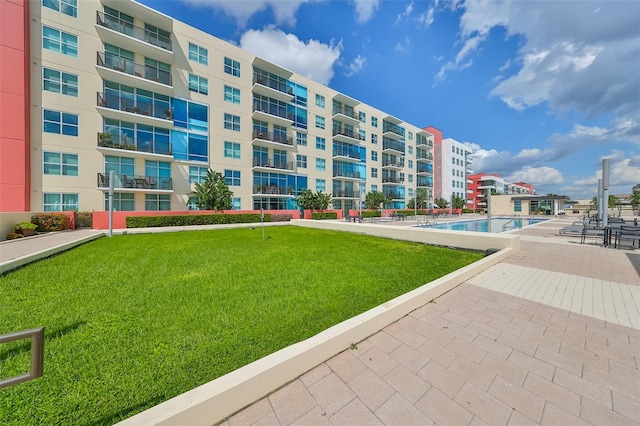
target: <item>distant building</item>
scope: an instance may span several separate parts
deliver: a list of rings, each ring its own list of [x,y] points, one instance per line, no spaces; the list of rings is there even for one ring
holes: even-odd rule
[[[468,191],[467,204],[470,209],[487,209],[486,196],[487,190],[491,190],[498,195],[508,194],[517,195],[532,195],[536,193],[533,185],[522,182],[514,183],[505,182],[503,178],[498,174],[477,173],[468,175]]]

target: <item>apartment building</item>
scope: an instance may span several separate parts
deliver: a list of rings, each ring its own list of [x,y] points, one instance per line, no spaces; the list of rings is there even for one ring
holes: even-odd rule
[[[332,193],[334,209],[357,208],[368,191],[385,192],[392,200],[390,208],[403,208],[418,188],[427,188],[431,203],[433,182],[433,134],[382,111],[261,58],[137,2],[126,0],[2,0],[2,57],[16,66],[2,68],[2,132],[0,184],[0,211],[106,210],[111,170],[115,175],[115,210],[184,210],[196,207],[190,194],[209,168],[223,173],[233,194],[233,209],[295,209],[295,196],[303,189]]]
[[[465,145],[452,138],[446,138],[442,140],[442,167],[441,171],[442,175],[442,198],[449,201],[454,197],[458,197],[466,201],[468,197],[468,184],[469,182],[468,175],[472,173],[471,165],[472,161],[471,157],[472,151]]]
[[[533,185],[522,182],[512,183],[507,182],[498,174],[477,173],[468,175],[468,190],[467,205],[474,209],[483,209],[487,208],[486,195],[487,189],[498,195],[532,195],[536,193]]]

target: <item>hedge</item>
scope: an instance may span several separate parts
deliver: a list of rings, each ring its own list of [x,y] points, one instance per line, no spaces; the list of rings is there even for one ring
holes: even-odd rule
[[[314,220],[336,219],[337,219],[337,212],[312,212],[311,215],[311,219]]]
[[[92,220],[92,212],[77,212],[76,219],[76,227],[79,228],[92,228],[93,225]]]
[[[60,231],[64,230],[71,229],[71,220],[69,216],[65,214],[55,213],[42,213],[31,216],[31,223],[37,225],[37,232],[45,232]]]
[[[252,213],[250,214],[205,214],[183,215],[151,216],[130,216],[126,218],[126,228],[132,228],[158,227],[173,226],[204,225],[242,223],[253,223],[260,222],[260,213]],[[271,214],[264,214],[264,222],[272,222]]]
[[[381,212],[378,210],[363,210],[362,213],[363,218],[381,217]]]
[[[415,216],[416,212],[417,212],[418,215],[424,215],[425,213],[426,212],[422,209],[416,209],[418,210],[410,209],[405,209],[401,210],[395,210],[395,213],[407,215],[405,216]]]

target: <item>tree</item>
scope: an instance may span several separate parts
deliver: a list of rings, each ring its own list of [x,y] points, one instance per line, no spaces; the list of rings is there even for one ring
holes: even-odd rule
[[[300,193],[296,199],[297,202],[300,207],[306,210],[326,210],[331,202],[332,195],[321,191],[319,191],[316,193],[309,189],[303,189]]]
[[[427,190],[424,188],[418,188],[416,192],[416,197],[411,198],[408,202],[407,206],[411,209],[416,208],[414,204],[417,197],[417,208],[421,208],[425,206],[425,202],[427,201],[428,195]]]
[[[215,172],[209,168],[206,175],[202,181],[195,184],[195,191],[190,194],[196,198],[196,204],[199,209],[208,210],[213,210],[218,211],[231,209],[233,192],[229,190],[223,175],[219,172]]]
[[[613,195],[609,195],[608,198],[608,207],[611,208],[612,208],[619,204],[619,199]],[[591,202],[592,205],[597,206],[597,197],[593,197],[592,201]]]
[[[632,207],[634,210],[638,210],[638,214],[640,214],[640,191],[634,191],[630,198],[630,203]]]
[[[451,204],[452,208],[457,209],[461,209],[465,207],[465,200],[458,196],[454,196],[452,199],[452,203]]]
[[[436,204],[438,208],[447,208],[449,205],[448,201],[442,197],[435,200],[435,204]]]
[[[365,199],[365,207],[368,209],[375,210],[380,208],[381,202],[384,208],[391,200],[391,197],[384,194],[383,192],[373,191],[366,194]]]

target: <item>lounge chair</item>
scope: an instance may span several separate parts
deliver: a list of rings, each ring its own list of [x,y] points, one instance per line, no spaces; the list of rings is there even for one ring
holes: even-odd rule
[[[605,229],[601,227],[593,227],[589,226],[589,224],[585,222],[583,225],[583,227],[581,235],[581,244],[584,244],[585,241],[588,236],[591,236],[600,237],[604,240]]]
[[[624,241],[628,241],[631,243],[631,247],[635,249],[635,241],[638,241],[640,247],[640,227],[636,226],[621,226],[615,233],[615,247],[619,249],[623,242]]]

